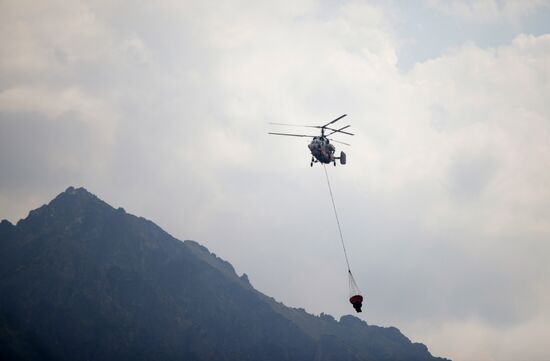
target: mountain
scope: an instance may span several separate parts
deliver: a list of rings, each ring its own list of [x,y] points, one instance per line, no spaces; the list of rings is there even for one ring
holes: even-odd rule
[[[5,220],[0,223],[0,360],[254,360],[276,361],[293,360],[343,360],[347,361],[372,360],[444,360],[431,356],[424,345],[410,342],[398,329],[373,326],[352,316],[344,316],[338,321],[328,315],[313,316],[300,309],[289,308],[252,288],[246,275],[238,276],[232,266],[194,241],[179,241],[148,220],[128,214],[121,208],[115,209],[84,189],[70,187],[48,204],[30,212],[28,216],[14,225]]]

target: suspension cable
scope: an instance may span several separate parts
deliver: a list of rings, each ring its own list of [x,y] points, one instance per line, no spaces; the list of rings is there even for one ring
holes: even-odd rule
[[[330,181],[328,175],[325,164],[323,164],[324,170],[331,199],[335,216],[338,228],[340,238],[348,270],[348,272],[352,278],[351,273],[349,261],[346,249],[339,219],[337,211],[335,204],[333,193],[331,187]]]

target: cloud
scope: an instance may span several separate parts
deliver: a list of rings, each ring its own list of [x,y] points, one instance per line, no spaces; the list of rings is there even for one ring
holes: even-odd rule
[[[383,195],[382,204],[395,204],[386,215],[405,228],[402,232],[382,230],[370,224],[370,233],[386,235],[369,250],[382,260],[393,258],[394,263],[364,268],[363,275],[386,271],[387,277],[370,283],[372,294],[386,293],[385,306],[371,304],[388,319],[392,310],[408,310],[394,319],[397,324],[409,315],[419,316],[412,323],[427,319],[453,319],[465,335],[482,331],[484,341],[469,354],[457,350],[447,354],[455,359],[516,359],[518,356],[500,354],[490,344],[503,346],[501,341],[513,334],[526,341],[523,348],[518,346],[513,353],[529,348],[527,325],[532,325],[535,339],[542,321],[536,321],[547,309],[543,301],[548,295],[548,289],[541,294],[541,285],[548,276],[547,261],[547,250],[549,193],[544,185],[548,182],[550,161],[548,107],[542,97],[547,91],[548,67],[540,64],[549,64],[548,36],[535,37],[520,35],[509,45],[485,50],[468,43],[437,58],[417,65],[404,79],[414,90],[411,101],[401,92],[401,111],[407,115],[402,124],[394,120],[393,142],[384,151],[372,156],[368,172],[360,172],[360,183],[369,184],[379,197]],[[470,345],[478,345],[466,337],[455,337]],[[543,360],[544,350],[532,353]],[[371,194],[363,200],[370,202],[377,197]],[[402,220],[407,214],[414,227]],[[467,327],[462,323],[472,319],[477,320]],[[391,247],[387,246],[388,241],[398,243]],[[389,227],[387,220],[380,228]]]
[[[475,319],[469,319],[451,322],[440,325],[437,333],[427,334],[421,338],[434,346],[429,350],[434,354],[444,354],[454,360],[517,360],[525,358],[527,353],[530,360],[537,361],[546,360],[548,356],[545,346],[547,342],[548,325],[549,319],[547,314],[537,314],[536,316],[514,326],[502,328],[497,328]],[[421,335],[428,328],[434,327],[434,325],[420,323],[414,327]],[[460,345],[455,340],[461,340]]]

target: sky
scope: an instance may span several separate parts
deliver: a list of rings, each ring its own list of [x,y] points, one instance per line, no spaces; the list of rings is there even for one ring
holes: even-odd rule
[[[347,154],[347,166],[327,166],[353,273],[365,298],[362,318],[370,324],[397,327],[414,341],[425,343],[433,354],[459,360],[550,360],[550,100],[550,1],[546,0],[291,1],[66,1],[2,0],[0,8],[0,216],[14,223],[70,186],[82,186],[114,206],[152,220],[178,239],[194,239],[234,265],[238,273],[246,273],[256,288],[290,306],[339,316],[353,312],[348,300],[347,272],[323,169],[318,163],[311,168],[307,139],[268,136],[268,131],[297,131],[267,123],[322,124],[346,113],[339,126],[350,125],[355,136],[338,135],[334,139],[351,143],[351,147],[335,144]]]

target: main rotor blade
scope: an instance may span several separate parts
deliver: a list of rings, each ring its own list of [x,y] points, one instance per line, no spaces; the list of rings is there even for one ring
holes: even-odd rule
[[[354,136],[353,135],[355,134],[351,133],[342,131],[342,130],[347,128],[350,127],[350,124],[339,129],[326,128],[324,129],[332,130],[332,132],[326,136],[329,136],[333,134],[338,132],[341,133]]]
[[[267,134],[274,135],[288,136],[303,137],[308,137],[312,138],[316,136],[305,135],[299,134],[279,133],[270,132]]]
[[[296,127],[300,127],[317,128],[321,128],[321,126],[305,125],[290,124],[286,123],[280,123],[270,122],[267,124],[276,125],[291,126]]]
[[[343,142],[331,139],[328,139],[332,142],[333,142],[349,146],[351,146],[350,144]]]
[[[322,128],[326,128],[329,125],[336,122],[337,121],[341,119],[346,116],[348,115],[346,114],[343,115],[335,119],[328,123],[323,126],[322,127]]]

